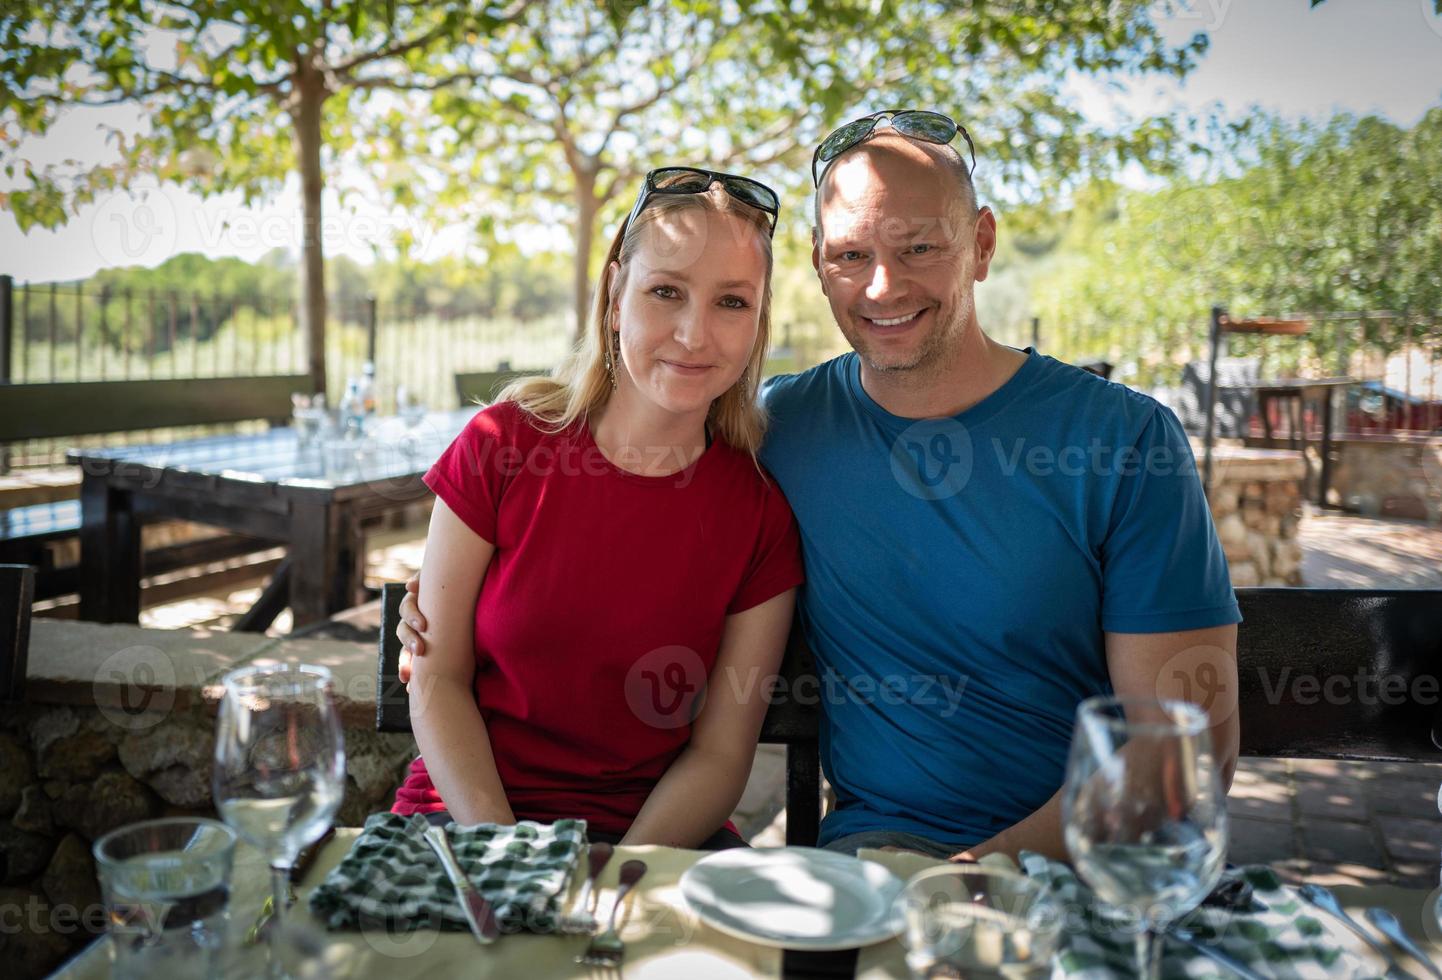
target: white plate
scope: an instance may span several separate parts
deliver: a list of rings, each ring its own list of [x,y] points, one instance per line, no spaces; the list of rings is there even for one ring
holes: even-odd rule
[[[738,848],[717,852],[700,859],[680,877],[680,889],[688,905],[701,919],[722,932],[763,945],[810,950],[846,949],[873,944],[896,936],[903,928],[903,919],[893,907],[904,883],[881,865],[836,852],[802,847],[761,849]]]

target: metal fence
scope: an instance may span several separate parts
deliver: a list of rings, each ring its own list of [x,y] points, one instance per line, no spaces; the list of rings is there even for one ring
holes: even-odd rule
[[[24,383],[239,377],[306,373],[305,344],[298,297],[103,288],[89,283],[19,283],[0,275],[0,383]],[[527,321],[489,318],[442,307],[389,308],[370,297],[329,303],[326,331],[327,389],[334,399],[373,356],[381,410],[391,410],[398,385],[430,407],[455,407],[454,373],[491,370],[507,363],[515,367],[552,367],[571,344],[571,320],[563,313]],[[38,441],[7,447],[12,466],[58,464],[68,446],[135,442],[135,433],[64,441]],[[181,436],[170,430],[145,434],[148,440]]]
[[[1442,425],[1442,312],[1380,311],[1288,312],[1278,317],[1308,321],[1311,329],[1301,336],[1227,336],[1223,356],[1251,362],[1250,374],[1263,379],[1350,377],[1359,382],[1345,392],[1346,405],[1338,404],[1337,434],[1438,433]],[[1043,352],[1076,363],[1104,361],[1113,366],[1113,379],[1170,397],[1185,383],[1188,365],[1205,365],[1208,346],[1207,312],[1199,311],[1195,323],[1122,327],[1097,336],[1078,326],[1032,323],[1032,333]]]

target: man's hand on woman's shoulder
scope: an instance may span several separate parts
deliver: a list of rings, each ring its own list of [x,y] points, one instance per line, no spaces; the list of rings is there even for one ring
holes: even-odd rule
[[[406,591],[400,606],[400,621],[397,625],[396,634],[403,646],[398,663],[398,676],[402,683],[409,683],[411,675],[411,662],[413,656],[423,656],[426,651],[425,641],[422,635],[426,628],[426,622],[419,609],[418,598],[421,574],[417,572],[405,583]]]

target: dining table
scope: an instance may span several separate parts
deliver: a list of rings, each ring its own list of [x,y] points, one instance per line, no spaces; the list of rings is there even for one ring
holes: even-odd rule
[[[169,442],[71,450],[66,459],[81,468],[81,532],[80,619],[108,623],[138,623],[143,568],[140,529],[143,522],[172,519],[195,521],[285,546],[286,558],[239,628],[262,631],[282,608],[290,606],[296,627],[322,620],[363,600],[364,527],[374,520],[422,501],[429,492],[421,477],[474,415],[478,405],[409,418],[372,418],[359,436],[324,432],[308,438],[288,425],[256,433],[233,433]]]
[[[598,880],[598,912],[608,913],[615,898],[619,866],[636,857],[649,867],[622,909],[620,934],[627,947],[620,971],[605,972],[574,961],[587,944],[585,935],[513,933],[483,947],[468,932],[419,929],[412,932],[328,930],[308,911],[307,894],[345,857],[361,829],[337,828],[296,886],[297,901],[290,913],[290,924],[305,941],[294,944],[291,973],[298,977],[403,980],[425,977],[472,977],[498,980],[621,977],[638,980],[747,978],[905,980],[910,977],[901,940],[894,938],[854,950],[793,952],[726,934],[702,921],[688,906],[679,886],[682,874],[706,856],[706,852],[658,846],[620,846]],[[263,976],[265,947],[242,942],[269,893],[268,871],[260,853],[243,841],[237,847],[231,887],[229,934],[223,977]],[[1359,922],[1366,906],[1389,908],[1434,959],[1442,956],[1435,910],[1439,891],[1377,885],[1333,889]],[[66,980],[89,980],[108,976],[108,952],[103,939],[91,944],[53,976]],[[902,880],[944,862],[911,852],[863,850],[859,857],[882,865]],[[1383,961],[1338,924],[1325,924],[1341,945],[1382,977]],[[580,867],[572,873],[562,907],[571,908],[585,875]],[[1418,979],[1429,976],[1419,964],[1397,953],[1398,961]]]

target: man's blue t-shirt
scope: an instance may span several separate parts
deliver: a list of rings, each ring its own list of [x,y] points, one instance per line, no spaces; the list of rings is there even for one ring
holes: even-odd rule
[[[956,417],[918,421],[891,415],[863,391],[854,352],[803,373],[771,379],[763,394],[772,422],[761,457],[788,497],[801,531],[807,578],[798,609],[822,677],[822,765],[837,794],[836,806],[822,824],[821,843],[866,830],[904,830],[960,847],[982,842],[1041,807],[1062,785],[1076,707],[1087,696],[1111,693],[1102,634],[1180,631],[1234,623],[1241,618],[1189,445],[1174,414],[1149,397],[1029,350],[1027,360],[999,390]]]

